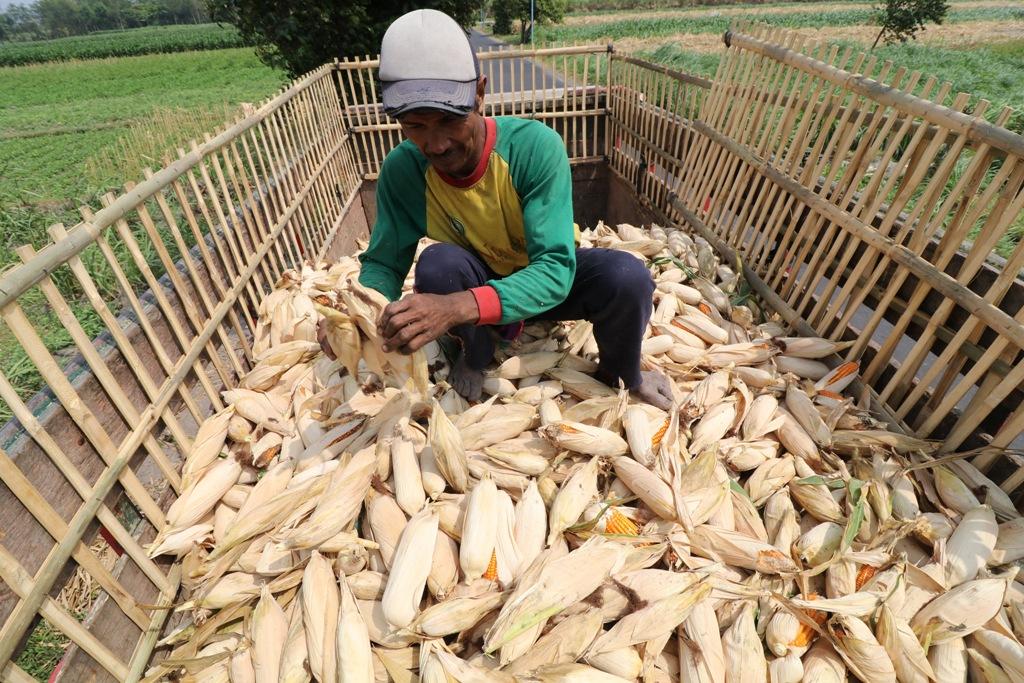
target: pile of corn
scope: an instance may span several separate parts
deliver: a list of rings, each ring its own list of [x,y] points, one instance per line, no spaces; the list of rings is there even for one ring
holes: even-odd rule
[[[224,393],[228,407],[202,424],[183,469],[183,490],[150,552],[180,557],[186,599],[148,680],[295,682],[655,681],[749,682],[915,681],[1024,681],[1024,616],[1013,564],[1024,557],[1024,522],[1001,489],[962,458],[935,458],[938,445],[887,431],[847,391],[858,365],[825,366],[823,359],[846,347],[823,339],[792,337],[743,298],[743,281],[703,243],[680,232],[623,225],[587,233],[584,245],[626,250],[647,263],[658,285],[643,362],[670,377],[676,401],[667,414],[592,379],[597,349],[588,322],[528,326],[518,342],[503,350],[485,384],[488,400],[470,407],[442,381],[446,368],[436,343],[410,356],[382,353],[374,324],[386,301],[358,285],[356,260],[287,274],[261,308],[254,348],[257,364],[238,388]],[[324,318],[330,353],[322,353],[316,329]]]

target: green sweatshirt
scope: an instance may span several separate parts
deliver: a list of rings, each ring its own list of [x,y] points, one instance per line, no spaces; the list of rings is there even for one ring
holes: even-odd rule
[[[460,246],[478,255],[499,277],[472,291],[480,309],[480,324],[504,324],[531,318],[561,303],[568,294],[575,275],[575,248],[578,242],[578,229],[573,222],[571,174],[565,147],[559,134],[541,122],[511,117],[485,118],[487,136],[480,162],[470,178],[453,179],[437,171],[410,140],[404,141],[387,155],[377,185],[377,214],[368,249],[362,254],[359,282],[380,292],[393,301],[400,296],[402,284],[412,265],[418,240],[423,236]]]

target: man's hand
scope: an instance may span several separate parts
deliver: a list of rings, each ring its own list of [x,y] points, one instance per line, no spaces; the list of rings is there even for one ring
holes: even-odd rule
[[[383,339],[384,352],[398,351],[405,354],[413,353],[429,342],[439,337],[452,327],[466,323],[475,323],[480,316],[475,298],[471,292],[466,291],[448,295],[424,294],[411,294],[385,307],[378,324],[378,333]]]

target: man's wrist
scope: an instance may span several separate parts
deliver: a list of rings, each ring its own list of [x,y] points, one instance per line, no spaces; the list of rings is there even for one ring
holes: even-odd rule
[[[478,321],[480,313],[475,296],[469,290],[448,295],[453,304],[453,313],[455,320],[455,325],[470,323],[474,324]]]

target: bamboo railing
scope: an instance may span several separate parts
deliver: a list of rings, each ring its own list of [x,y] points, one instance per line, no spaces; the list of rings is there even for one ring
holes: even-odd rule
[[[812,42],[795,34],[763,26],[740,25],[726,35],[727,52],[709,89],[678,74],[632,60],[613,59],[609,114],[613,169],[635,186],[650,208],[701,233],[723,252],[741,261],[749,280],[774,308],[804,333],[855,341],[846,358],[861,361],[863,383],[872,389],[883,418],[911,434],[942,440],[944,453],[967,446],[990,446],[973,462],[985,472],[998,462],[1001,487],[1012,492],[1024,481],[1024,470],[999,451],[1021,444],[1024,427],[1024,310],[1020,274],[1024,261],[1024,242],[996,269],[987,259],[1024,207],[1024,138],[1002,127],[1012,113],[1007,109],[986,120],[988,102],[978,101],[968,115],[969,95],[951,93],[951,86],[850,50]],[[672,94],[652,101],[651,92]]]
[[[561,133],[573,165],[602,164],[632,187],[646,210],[705,236],[731,262],[739,260],[754,289],[799,332],[856,340],[848,356],[862,360],[863,383],[883,417],[901,429],[944,440],[947,451],[973,445],[984,431],[992,447],[973,460],[1011,492],[1024,482],[1024,471],[997,454],[1024,433],[1021,387],[1024,370],[1024,286],[1016,276],[1024,262],[1024,247],[1017,246],[1001,270],[985,259],[1024,204],[1022,138],[1000,127],[1007,111],[985,123],[986,103],[973,104],[932,79],[766,27],[738,26],[714,80],[698,78],[598,46],[484,51],[479,58],[490,83],[484,113],[540,118]],[[81,224],[50,228],[51,245],[17,251],[23,263],[0,276],[0,314],[5,329],[23,346],[47,389],[31,401],[0,371],[0,397],[18,421],[0,431],[0,508],[5,534],[0,540],[0,669],[3,680],[32,680],[12,660],[40,618],[74,643],[59,680],[138,680],[161,653],[155,646],[187,574],[178,564],[148,559],[144,546],[164,524],[164,512],[180,488],[180,465],[200,422],[223,406],[219,391],[233,387],[254,363],[250,342],[262,300],[285,270],[324,255],[401,134],[380,108],[373,58],[326,64],[178,156],[94,210],[83,207]],[[101,596],[83,621],[53,599],[76,567],[90,574]],[[47,349],[33,320],[42,301],[70,336],[75,360]],[[98,533],[121,555],[112,568],[103,564],[92,548]]]
[[[32,680],[11,661],[39,616],[74,644],[78,655],[61,680],[137,680],[145,669],[181,581],[181,567],[149,559],[144,544],[165,524],[164,511],[180,488],[180,457],[190,449],[196,425],[223,405],[219,391],[234,386],[254,363],[250,341],[261,301],[284,271],[325,252],[361,183],[339,108],[335,66],[326,64],[210,137],[196,141],[163,169],[105,199],[100,210],[82,208],[82,222],[71,228],[51,226],[52,243],[37,252],[26,246],[17,252],[24,262],[0,277],[0,314],[7,332],[23,346],[51,395],[50,403],[23,400],[10,378],[0,372],[0,397],[24,429],[17,456],[0,447],[0,471],[4,536],[0,541],[0,666],[5,680]],[[76,378],[45,345],[25,306],[42,299],[68,333],[89,379]],[[99,587],[99,628],[90,628],[52,599],[76,565],[89,573]],[[91,549],[98,527],[121,556],[114,569],[103,565]],[[94,276],[100,268],[117,282],[117,302],[102,294]],[[82,320],[101,320],[107,347],[85,332]],[[82,296],[73,308],[56,283],[72,282]]]

